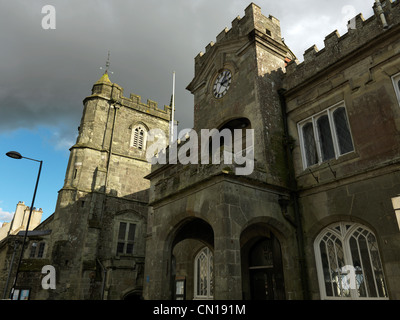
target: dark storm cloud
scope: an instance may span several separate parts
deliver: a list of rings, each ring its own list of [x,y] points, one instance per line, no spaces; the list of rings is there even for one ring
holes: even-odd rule
[[[195,56],[226,27],[230,28],[232,20],[238,15],[242,17],[249,2],[242,0],[195,0],[97,1],[93,0],[79,1],[31,1],[5,0],[1,2],[0,23],[0,132],[21,128],[32,128],[38,126],[49,126],[61,129],[55,134],[69,141],[74,139],[82,110],[82,100],[91,93],[92,84],[103,74],[99,68],[105,64],[108,50],[111,50],[111,80],[124,87],[124,95],[128,97],[130,93],[141,95],[143,103],[148,99],[158,102],[160,108],[169,103],[172,91],[172,72],[176,70],[176,116],[182,128],[192,127],[193,97],[185,89],[193,76]],[[270,14],[281,20],[282,36],[301,61],[304,50],[316,43],[321,50],[324,37],[335,29],[342,27],[346,18],[342,10],[346,6],[352,6],[355,15],[363,11],[365,18],[370,15],[373,1],[358,0],[352,1],[320,1],[315,0],[297,1],[261,1],[256,2],[266,16]],[[56,9],[56,30],[45,30],[41,29],[42,6],[52,4]]]

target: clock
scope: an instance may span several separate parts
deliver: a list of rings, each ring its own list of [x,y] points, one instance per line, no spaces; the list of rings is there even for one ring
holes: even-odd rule
[[[213,87],[213,91],[214,97],[218,99],[223,97],[227,92],[229,88],[231,83],[232,75],[230,71],[226,69],[225,69],[218,75],[216,79]]]

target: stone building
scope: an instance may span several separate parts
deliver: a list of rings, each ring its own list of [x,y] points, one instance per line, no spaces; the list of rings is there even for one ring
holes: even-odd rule
[[[319,51],[314,46],[304,53],[304,62],[299,63],[281,38],[279,22],[276,18],[263,16],[259,7],[253,3],[246,8],[244,17],[233,20],[231,30],[225,29],[195,59],[195,75],[188,88],[194,95],[195,131],[204,128],[254,129],[254,170],[251,175],[237,176],[232,165],[157,165],[148,177],[151,181],[145,273],[147,282],[143,296],[148,299],[259,299],[400,298],[399,270],[400,266],[399,225],[391,200],[400,194],[399,163],[400,149],[399,132],[400,48],[399,35],[400,9],[399,2],[385,1],[374,5],[375,15],[366,20],[359,14],[344,36],[334,32],[325,38],[325,48]],[[229,73],[223,94],[214,90],[220,74]]]
[[[19,201],[16,207],[16,209],[11,222],[4,222],[0,228],[0,241],[9,235],[14,235],[21,231],[25,231],[26,229],[28,218],[29,217],[30,207],[25,205],[24,201]],[[33,208],[31,218],[29,225],[29,230],[33,230],[40,224],[43,212],[42,209]]]
[[[295,139],[292,145],[293,169],[296,182],[303,228],[305,254],[309,284],[309,296],[314,299],[347,296],[354,298],[374,297],[400,299],[400,280],[399,221],[392,207],[392,199],[400,195],[400,106],[399,102],[400,80],[400,50],[399,33],[400,11],[399,2],[383,1],[374,4],[375,15],[365,20],[361,14],[355,17],[355,24],[343,37],[334,32],[325,37],[325,48],[319,51],[314,46],[305,52],[303,64],[289,63],[283,87],[288,134]],[[340,279],[346,279],[344,273],[354,271],[357,290],[348,290],[346,286],[340,288]],[[350,271],[336,272],[344,266],[352,266]]]
[[[39,258],[29,256],[29,250],[25,251],[16,288],[30,290],[30,299],[52,299],[59,300],[82,299],[139,299],[142,294],[147,218],[148,191],[150,184],[144,177],[150,170],[151,165],[146,159],[147,132],[155,128],[160,129],[169,137],[170,106],[166,106],[164,110],[158,109],[157,104],[149,99],[146,104],[141,102],[140,96],[131,94],[129,98],[123,97],[123,88],[111,82],[106,72],[93,86],[91,95],[84,99],[84,108],[76,144],[72,146],[63,188],[59,192],[55,213],[38,226],[35,234],[28,234],[29,240],[28,247],[39,240],[45,244],[44,254]],[[57,280],[55,289],[43,290],[41,284],[43,278],[42,269],[46,264],[55,267]],[[13,239],[9,237],[3,242],[4,246],[2,252],[5,256],[2,275],[8,274],[13,250]],[[16,271],[16,260],[10,274],[12,279]],[[11,289],[12,280],[7,289]]]
[[[347,33],[341,36],[336,31],[325,37],[325,48],[319,50],[314,46],[304,52],[304,61],[300,63],[282,39],[279,20],[262,14],[260,8],[252,2],[245,10],[245,16],[233,19],[231,29],[225,29],[195,59],[195,76],[187,88],[194,96],[194,128],[183,141],[176,141],[156,155],[152,167],[146,159],[147,137],[152,129],[159,129],[168,138],[171,108],[167,106],[161,111],[152,100],[143,105],[138,96],[123,97],[122,88],[110,81],[107,73],[93,86],[92,95],[86,98],[77,142],[71,150],[64,186],[59,192],[56,212],[34,230],[28,241],[44,241],[46,245],[42,258],[24,256],[20,286],[30,287],[32,299],[213,299],[400,299],[400,134],[400,1],[385,0],[374,4],[374,15],[366,20],[359,14],[352,22]],[[56,289],[43,290],[40,286],[41,268],[48,264],[54,266],[57,274]],[[0,254],[9,262],[13,249],[8,237],[0,243]],[[0,286],[4,288],[4,274],[10,271],[8,263],[3,265]],[[202,136],[200,131],[216,129],[217,135]],[[212,162],[216,155],[225,158],[219,163]],[[195,143],[200,136],[206,143]],[[219,150],[212,147],[216,139]],[[173,151],[181,156],[177,162]]]

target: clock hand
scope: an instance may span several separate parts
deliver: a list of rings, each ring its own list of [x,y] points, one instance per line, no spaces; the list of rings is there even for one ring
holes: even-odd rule
[[[228,75],[227,73],[223,78],[221,82],[221,86],[222,85],[226,86],[225,83],[229,82]]]
[[[221,93],[221,88],[223,92],[223,88],[226,88],[226,86],[221,83],[219,88],[218,93]]]
[[[223,78],[221,82],[221,83],[225,83],[227,80],[227,75],[226,73],[223,77]]]

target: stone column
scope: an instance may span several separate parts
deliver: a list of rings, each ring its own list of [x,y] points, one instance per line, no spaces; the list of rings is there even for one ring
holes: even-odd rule
[[[222,204],[215,207],[214,212],[216,218],[213,224],[214,234],[215,232],[214,243],[214,277],[215,281],[214,290],[214,300],[242,300],[241,260],[240,257],[240,232],[233,226],[234,222],[229,215],[230,209],[228,204]]]
[[[215,280],[214,291],[214,300],[242,300],[242,283],[241,274],[240,251],[240,244],[239,239],[233,238],[227,236],[215,239],[214,260],[214,276]]]
[[[157,239],[157,238],[154,234],[151,239],[147,239],[146,249],[145,266],[143,290],[143,296],[145,300],[168,300],[172,298],[171,277],[171,252],[165,249],[165,242]]]

